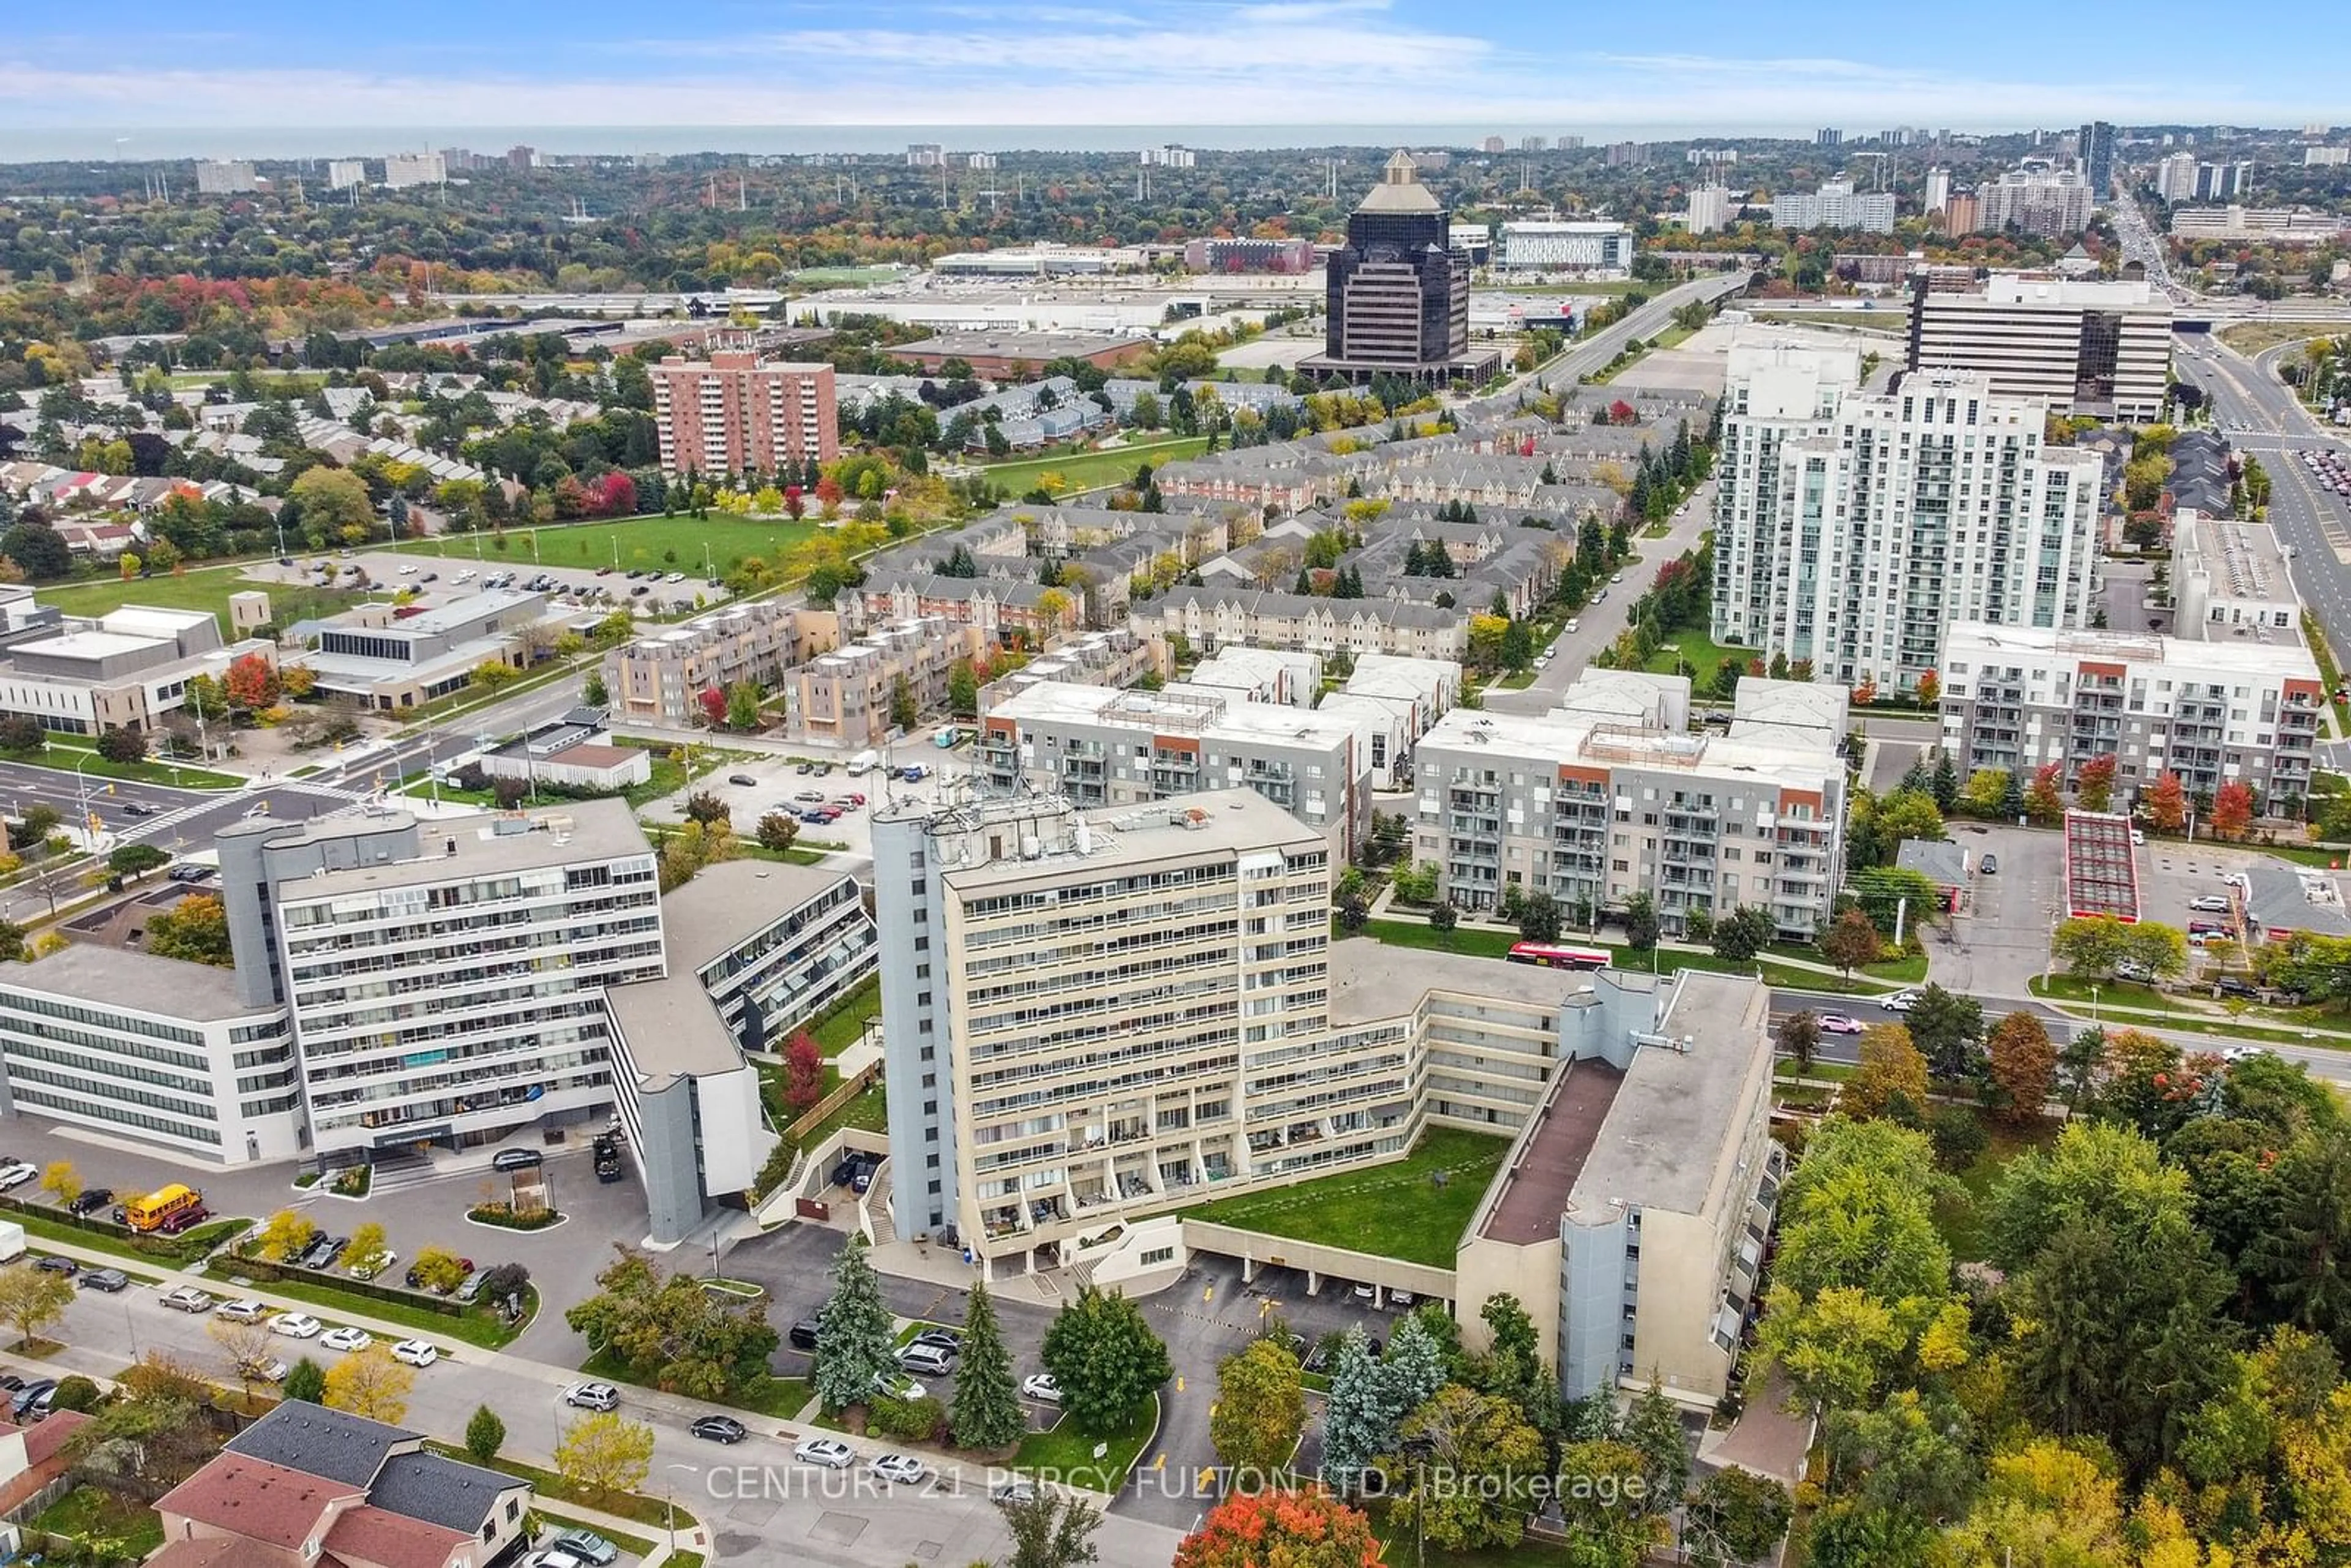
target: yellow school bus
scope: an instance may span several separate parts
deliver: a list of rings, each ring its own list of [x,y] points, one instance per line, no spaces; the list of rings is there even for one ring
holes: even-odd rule
[[[203,1207],[200,1191],[181,1184],[171,1184],[152,1194],[125,1204],[125,1222],[133,1229],[145,1232],[165,1228],[173,1218]]]

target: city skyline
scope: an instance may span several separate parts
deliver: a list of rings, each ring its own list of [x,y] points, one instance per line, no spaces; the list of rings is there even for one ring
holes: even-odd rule
[[[1708,126],[1720,134],[1765,134],[1842,122],[1864,131],[1921,121],[1969,130],[2071,126],[2092,115],[2123,123],[2300,123],[2334,103],[2319,57],[2254,57],[2252,43],[2213,38],[2189,57],[2166,47],[2160,26],[2121,37],[2089,17],[2001,1],[1970,16],[1984,36],[2028,32],[2037,44],[2001,69],[1951,67],[1948,37],[1857,26],[1858,14],[1838,5],[1770,16],[1708,0],[1682,15],[1669,48],[1629,21],[1565,27],[1522,0],[1465,14],[1420,0],[1293,0],[1176,5],[1173,0],[1129,0],[1110,8],[1038,7],[1008,19],[959,0],[893,5],[870,26],[838,26],[833,13],[794,0],[651,14],[595,0],[558,11],[536,0],[492,12],[429,0],[407,11],[400,35],[353,39],[336,14],[266,0],[203,29],[131,26],[95,37],[56,0],[35,0],[0,57],[0,80],[39,86],[0,90],[1,145],[74,128],[127,132],[126,155],[138,156],[139,129],[380,126],[434,136],[449,127],[1098,127],[1149,121],[1173,126],[1313,126],[1360,121],[1365,103],[1411,104],[1396,130],[1478,125],[1567,131]],[[2315,4],[2292,4],[2281,23],[2319,22]]]

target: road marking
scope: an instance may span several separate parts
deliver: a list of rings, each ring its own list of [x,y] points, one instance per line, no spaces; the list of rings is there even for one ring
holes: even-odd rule
[[[1164,1471],[1166,1460],[1165,1453],[1162,1451],[1157,1456],[1152,1467],[1155,1471]]]
[[[1186,1379],[1180,1375],[1176,1378],[1176,1392],[1180,1394],[1186,1391]]]
[[[1207,1302],[1214,1301],[1215,1288],[1213,1282],[1204,1290],[1203,1301]]]

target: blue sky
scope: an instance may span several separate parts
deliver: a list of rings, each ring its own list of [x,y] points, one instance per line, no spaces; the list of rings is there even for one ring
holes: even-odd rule
[[[2288,124],[2351,115],[2340,81],[2351,34],[2337,0],[2273,0],[2242,30],[2186,0],[2152,0],[2132,8],[2004,0],[1915,6],[1826,0],[1784,6],[1699,0],[1596,7],[1542,0],[1054,0],[803,3],[799,0],[695,0],[664,5],[601,0],[406,0],[391,6],[322,0],[238,0],[220,5],[5,0],[0,39],[0,158],[8,129],[299,126],[1378,124],[1614,131],[1647,126],[1766,131],[1825,123],[1868,131],[1901,123],[1987,130],[2062,125],[2095,114],[2119,120]]]

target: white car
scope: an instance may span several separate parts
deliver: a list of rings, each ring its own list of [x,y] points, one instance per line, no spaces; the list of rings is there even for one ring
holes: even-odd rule
[[[619,1400],[618,1391],[611,1385],[599,1382],[570,1384],[562,1390],[562,1397],[566,1405],[602,1412],[617,1410]]]
[[[1919,998],[1921,993],[1916,988],[1905,988],[1880,999],[1880,1006],[1886,1010],[1898,1013],[1907,1013],[1914,1007]]]
[[[36,1178],[39,1173],[38,1168],[31,1164],[17,1163],[0,1169],[0,1189],[12,1189]]]
[[[1847,1015],[1836,1013],[1824,1013],[1819,1018],[1819,1027],[1823,1033],[1843,1035],[1849,1034],[1856,1035],[1864,1032],[1865,1026],[1858,1019]]]
[[[235,1299],[223,1303],[218,1310],[218,1315],[221,1319],[233,1322],[256,1322],[266,1315],[268,1309],[261,1302],[249,1299]]]
[[[2224,1061],[2232,1064],[2272,1054],[2267,1048],[2257,1045],[2237,1045],[2227,1048],[2222,1054]]]
[[[1562,622],[1562,630],[1563,633],[1574,633],[1580,630],[1580,622],[1574,618],[1570,618]]]
[[[398,1260],[398,1253],[388,1249],[351,1265],[347,1270],[352,1277],[364,1281],[371,1281],[392,1266]]]
[[[326,1332],[320,1339],[321,1347],[342,1352],[362,1352],[373,1343],[372,1335],[358,1327],[340,1326]]]
[[[895,1484],[916,1484],[927,1477],[926,1468],[912,1457],[896,1453],[885,1453],[871,1461],[868,1468],[871,1472],[884,1480]]]
[[[2230,912],[2231,907],[2231,902],[2226,896],[2207,894],[2199,896],[2190,900],[2187,907],[2193,913],[2213,913],[2225,914]]]
[[[404,1339],[392,1345],[392,1354],[395,1361],[418,1368],[429,1367],[437,1361],[439,1354],[437,1347],[428,1342],[413,1339]]]
[[[835,1438],[811,1436],[799,1440],[793,1451],[793,1458],[797,1462],[841,1470],[854,1462],[854,1453],[848,1445]]]
[[[1040,1373],[1029,1377],[1021,1384],[1021,1392],[1027,1397],[1046,1404],[1060,1405],[1062,1396],[1057,1382],[1050,1374]]]
[[[903,1374],[884,1373],[877,1375],[875,1385],[878,1394],[908,1403],[928,1398],[928,1390],[922,1383]]]
[[[301,1339],[307,1339],[318,1336],[322,1333],[323,1326],[318,1319],[306,1313],[289,1312],[280,1313],[271,1319],[269,1324],[270,1332],[282,1336]]]

